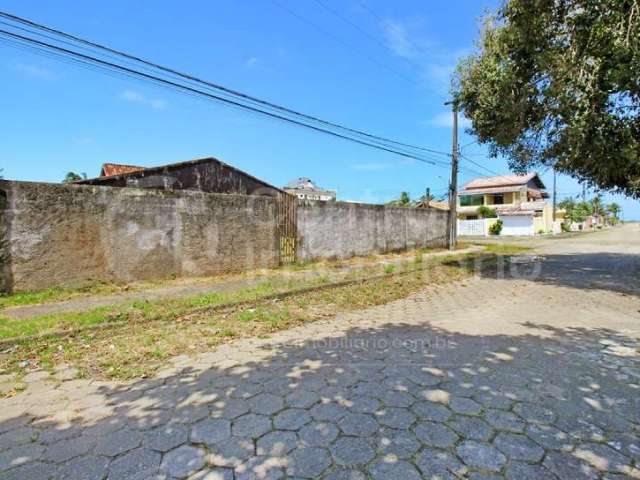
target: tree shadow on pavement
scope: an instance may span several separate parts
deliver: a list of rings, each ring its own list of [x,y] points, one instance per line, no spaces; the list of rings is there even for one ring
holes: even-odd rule
[[[295,332],[284,332],[269,339],[239,341],[193,359],[180,356],[155,378],[123,384],[75,379],[55,384],[45,374],[31,380],[25,393],[0,401],[0,478],[5,479],[225,479],[328,478],[335,479],[390,478],[419,479],[472,477],[473,472],[502,474],[509,478],[598,478],[605,471],[630,476],[639,475],[640,449],[640,366],[636,339],[608,329],[557,328],[529,323],[527,335],[466,335],[430,327],[426,320],[420,324],[389,324],[374,328],[348,328],[323,336],[320,324],[310,340],[294,342]]]
[[[640,296],[640,255],[632,254],[604,253],[600,252],[591,254],[559,254],[547,255],[527,254],[518,256],[500,257],[491,261],[478,262],[468,261],[450,261],[450,265],[457,265],[478,275],[483,278],[523,280],[548,285],[565,287],[586,290],[602,290],[629,295]]]

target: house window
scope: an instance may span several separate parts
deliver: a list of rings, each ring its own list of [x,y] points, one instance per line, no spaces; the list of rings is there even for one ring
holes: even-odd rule
[[[493,204],[497,205],[501,205],[504,204],[504,195],[502,194],[495,194],[497,195],[493,195]]]
[[[460,198],[460,206],[478,206],[483,205],[484,197],[481,195],[461,195]]]

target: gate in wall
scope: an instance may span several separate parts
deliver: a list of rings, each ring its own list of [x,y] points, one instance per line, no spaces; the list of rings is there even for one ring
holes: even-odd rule
[[[280,193],[277,198],[277,229],[279,245],[280,265],[286,265],[295,263],[296,259],[297,227],[297,197],[286,193]]]

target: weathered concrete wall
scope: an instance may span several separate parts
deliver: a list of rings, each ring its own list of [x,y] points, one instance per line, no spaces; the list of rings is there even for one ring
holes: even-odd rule
[[[190,191],[172,191],[0,181],[0,287],[6,291],[32,290],[58,285],[75,286],[94,281],[128,281],[179,276],[196,276],[274,266],[278,264],[275,199],[269,197],[202,193]]]
[[[297,211],[298,227],[298,260],[306,261],[319,258],[346,258],[355,256],[425,247],[446,247],[447,213],[439,210],[418,208],[404,208],[340,202],[319,202],[305,201],[299,202]]]

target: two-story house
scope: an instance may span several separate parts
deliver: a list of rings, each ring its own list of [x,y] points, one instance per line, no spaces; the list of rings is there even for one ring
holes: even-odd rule
[[[458,218],[462,220],[473,220],[479,218],[478,208],[483,205],[495,210],[498,217],[503,223],[503,235],[531,235],[542,232],[550,232],[553,228],[552,209],[546,200],[549,196],[545,186],[537,173],[531,173],[524,175],[508,175],[479,178],[473,180],[464,185],[458,193]]]

